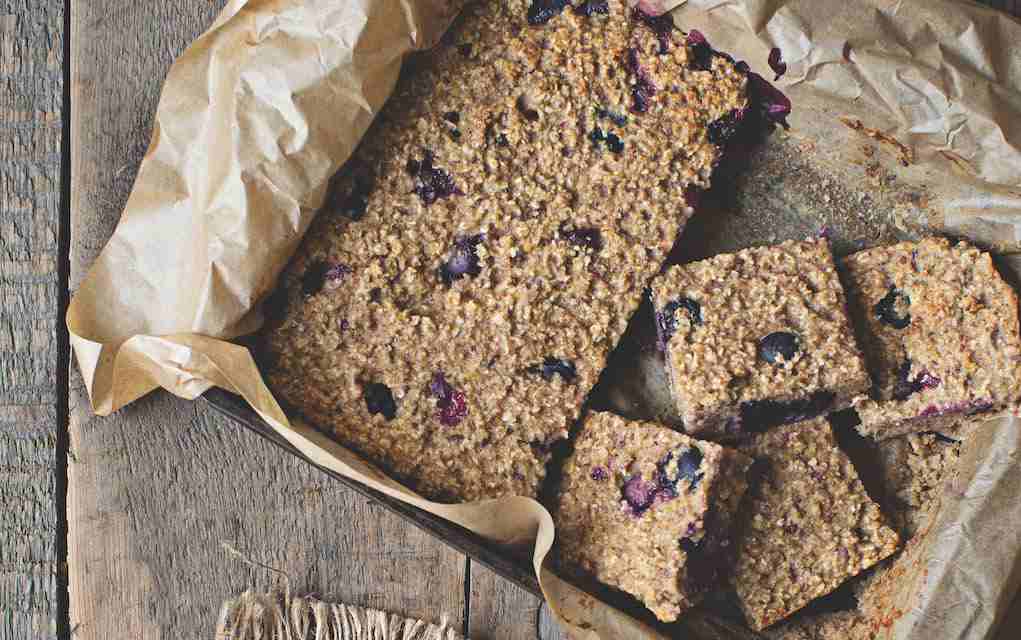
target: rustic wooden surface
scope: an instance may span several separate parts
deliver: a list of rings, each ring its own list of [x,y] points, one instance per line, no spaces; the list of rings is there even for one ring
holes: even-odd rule
[[[59,305],[58,236],[61,205],[61,164],[64,40],[64,2],[53,0],[0,0],[0,514],[0,639],[56,638],[59,617],[58,580],[63,540],[58,534],[58,498],[64,487],[57,482],[58,454],[58,372],[59,349],[55,330]]]
[[[111,233],[147,144],[158,91],[170,62],[211,20],[225,0],[188,0],[170,3],[100,3],[65,0],[0,0],[0,512],[0,639],[210,637],[220,600],[249,586],[269,584],[270,574],[241,563],[220,548],[225,541],[253,559],[285,570],[297,590],[427,618],[443,612],[478,639],[559,637],[540,600],[204,408],[159,394],[146,398],[109,419],[92,418],[80,378],[72,366],[68,380],[66,338],[58,326],[63,304]],[[1020,597],[1000,639],[1016,638],[1021,619]],[[1021,0],[994,0],[986,3],[1021,15]],[[69,90],[74,110],[68,115],[64,91]]]

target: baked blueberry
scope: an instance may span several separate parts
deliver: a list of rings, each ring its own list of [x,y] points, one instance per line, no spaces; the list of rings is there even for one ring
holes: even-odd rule
[[[463,392],[456,390],[446,381],[445,376],[442,372],[436,372],[430,384],[430,391],[437,399],[437,417],[443,426],[456,426],[468,415],[468,408]]]
[[[387,420],[393,420],[396,416],[397,408],[390,388],[384,384],[380,383],[370,383],[364,387],[363,392],[368,412],[373,415],[382,415]]]
[[[606,144],[610,151],[616,154],[622,153],[624,149],[624,143],[616,134],[610,133],[606,135]]]
[[[573,382],[577,375],[575,365],[569,361],[552,357],[547,357],[542,364],[531,368],[531,371],[539,373],[545,380],[550,381],[558,374],[564,381],[568,383]]]
[[[406,170],[415,180],[415,186],[413,192],[418,195],[424,204],[431,205],[439,199],[448,197],[452,195],[463,195],[463,192],[455,184],[452,176],[445,170],[434,166],[435,157],[431,151],[425,149],[422,160],[410,159],[406,166]]]
[[[529,24],[535,26],[544,24],[559,14],[571,3],[567,0],[534,0],[527,10],[527,20]]]
[[[628,121],[627,115],[617,113],[601,107],[597,109],[597,117],[599,118],[608,120],[617,126],[622,127],[627,125]]]
[[[561,233],[566,240],[572,244],[597,251],[602,248],[602,238],[599,230],[594,228],[566,229],[561,228]]]
[[[669,492],[673,496],[677,495],[676,485],[682,480],[689,481],[688,492],[693,492],[704,477],[704,473],[701,469],[703,455],[700,449],[694,446],[690,446],[681,450],[669,453],[657,464],[659,485],[662,489]]]
[[[644,480],[641,475],[634,475],[625,482],[622,488],[622,496],[627,505],[630,509],[631,515],[639,516],[653,504],[659,487],[655,484]]]
[[[757,347],[758,357],[764,361],[773,364],[781,364],[785,362],[791,362],[796,356],[800,350],[800,342],[797,335],[789,332],[774,332],[759,340]]]
[[[605,467],[599,466],[594,466],[591,471],[591,476],[592,480],[599,481],[604,481],[608,479],[609,475]]]
[[[457,241],[451,255],[440,268],[441,279],[449,286],[455,281],[466,276],[478,276],[481,272],[481,266],[476,247],[483,242],[485,237],[482,233],[473,236],[462,238]]]
[[[579,5],[574,7],[574,11],[577,15],[581,15],[586,17],[590,17],[594,14],[601,14],[605,15],[609,14],[609,7],[608,0],[587,0]]]
[[[873,309],[879,321],[896,329],[903,329],[910,325],[911,319],[909,310],[911,302],[910,298],[907,294],[891,285],[886,296],[876,303]]]
[[[676,331],[677,323],[674,313],[679,309],[685,309],[692,325],[703,325],[700,305],[697,301],[687,298],[681,298],[677,300],[669,302],[661,311],[656,314],[658,339],[661,350],[665,347]]]

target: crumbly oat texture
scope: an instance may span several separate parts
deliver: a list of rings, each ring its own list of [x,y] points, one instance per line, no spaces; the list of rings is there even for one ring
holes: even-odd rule
[[[759,631],[799,610],[814,599],[831,592],[844,581],[892,554],[898,548],[899,536],[885,522],[878,506],[867,495],[849,458],[837,446],[829,423],[821,418],[807,423],[782,426],[755,437],[739,449],[760,461],[762,477],[746,498],[747,522],[738,546],[733,585],[749,626]]]
[[[920,559],[925,548],[924,541],[935,520],[944,490],[953,477],[960,455],[961,444],[933,434],[925,433],[879,441],[870,448],[868,467],[880,481],[884,493],[880,499],[883,509],[906,542],[902,550],[876,565],[871,572],[860,576],[853,589],[858,605],[854,610],[821,613],[793,619],[770,628],[766,636],[774,640],[872,640],[881,629],[885,628],[896,611],[903,609],[896,586]]]
[[[580,4],[489,0],[471,5],[440,47],[407,74],[348,165],[334,208],[319,215],[282,282],[289,304],[268,335],[268,378],[272,388],[293,408],[430,497],[468,501],[514,494],[535,496],[545,473],[551,444],[564,438],[646,288],[691,213],[684,194],[707,185],[721,148],[710,141],[709,126],[722,119],[730,123],[746,104],[746,76],[721,55],[697,63],[684,34],[635,15],[623,0]]]
[[[731,436],[777,424],[803,420],[847,407],[869,387],[870,381],[847,315],[844,293],[826,240],[821,238],[741,251],[671,268],[653,282],[653,300],[674,394],[687,431],[694,434],[709,433]]]
[[[595,413],[588,418],[576,440],[574,452],[565,463],[555,516],[558,539],[558,559],[564,569],[579,571],[637,597],[662,621],[672,621],[694,604],[728,565],[731,523],[747,486],[745,474],[752,459],[722,445],[699,441],[659,425],[629,421],[607,413]]]
[[[997,272],[989,255],[963,242],[953,245],[943,238],[930,238],[917,243],[905,243],[864,251],[848,257],[845,262],[852,287],[852,306],[875,383],[872,397],[856,407],[862,422],[859,431],[881,439],[918,431],[938,431],[951,425],[963,416],[1001,412],[1021,401],[1021,341],[1016,294]]]

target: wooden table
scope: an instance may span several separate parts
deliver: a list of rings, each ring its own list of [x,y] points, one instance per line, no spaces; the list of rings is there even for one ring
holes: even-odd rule
[[[4,516],[0,529],[0,640],[47,638],[210,638],[220,601],[252,585],[268,585],[268,573],[245,566],[220,548],[224,540],[254,559],[289,573],[295,588],[329,598],[430,618],[444,613],[474,638],[558,638],[540,601],[358,495],[196,403],[155,393],[106,420],[92,416],[80,376],[69,364],[68,340],[61,320],[68,299],[113,230],[147,144],[161,81],[174,57],[208,25],[225,0],[68,2],[60,0],[0,0],[0,499]],[[1021,15],[1021,1],[999,0],[988,3]],[[1012,624],[1021,629],[1021,600]]]

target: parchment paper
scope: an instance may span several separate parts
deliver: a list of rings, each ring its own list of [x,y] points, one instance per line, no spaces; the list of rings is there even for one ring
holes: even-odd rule
[[[208,31],[197,39],[170,69],[156,115],[153,137],[117,230],[74,297],[67,315],[72,344],[95,411],[104,416],[158,387],[192,399],[214,385],[243,396],[263,418],[313,461],[503,543],[535,539],[533,563],[553,610],[563,627],[579,638],[655,637],[656,632],[557,579],[541,566],[553,540],[552,518],[536,501],[521,497],[468,505],[443,505],[423,500],[309,426],[288,420],[266,387],[248,350],[229,341],[261,326],[260,306],[326,196],[329,179],[347,158],[394,87],[405,54],[435,45],[461,5],[459,0],[232,0]],[[801,162],[834,182],[821,194],[843,218],[835,247],[853,250],[858,229],[870,244],[935,228],[974,239],[1013,261],[1021,245],[1021,56],[1011,54],[1021,26],[1001,13],[948,0],[715,0],[690,0],[674,13],[683,29],[699,28],[717,49],[731,52],[767,77],[766,57],[771,46],[780,46],[789,71],[779,84],[795,103],[791,130],[769,148],[796,150]],[[969,440],[959,483],[946,500],[922,571],[901,586],[910,609],[882,631],[889,638],[983,638],[1017,590],[1021,516],[1018,421],[1011,419],[985,429]],[[782,211],[767,220],[790,222],[771,231],[752,224],[737,225],[746,234],[720,232],[701,211],[685,259],[732,244],[777,240],[775,231],[804,235],[805,226],[817,223],[819,200],[800,191],[762,206]],[[729,625],[692,615],[689,637],[727,637]],[[855,181],[868,185],[867,196],[854,201]],[[751,175],[761,174],[753,157],[743,168]]]

